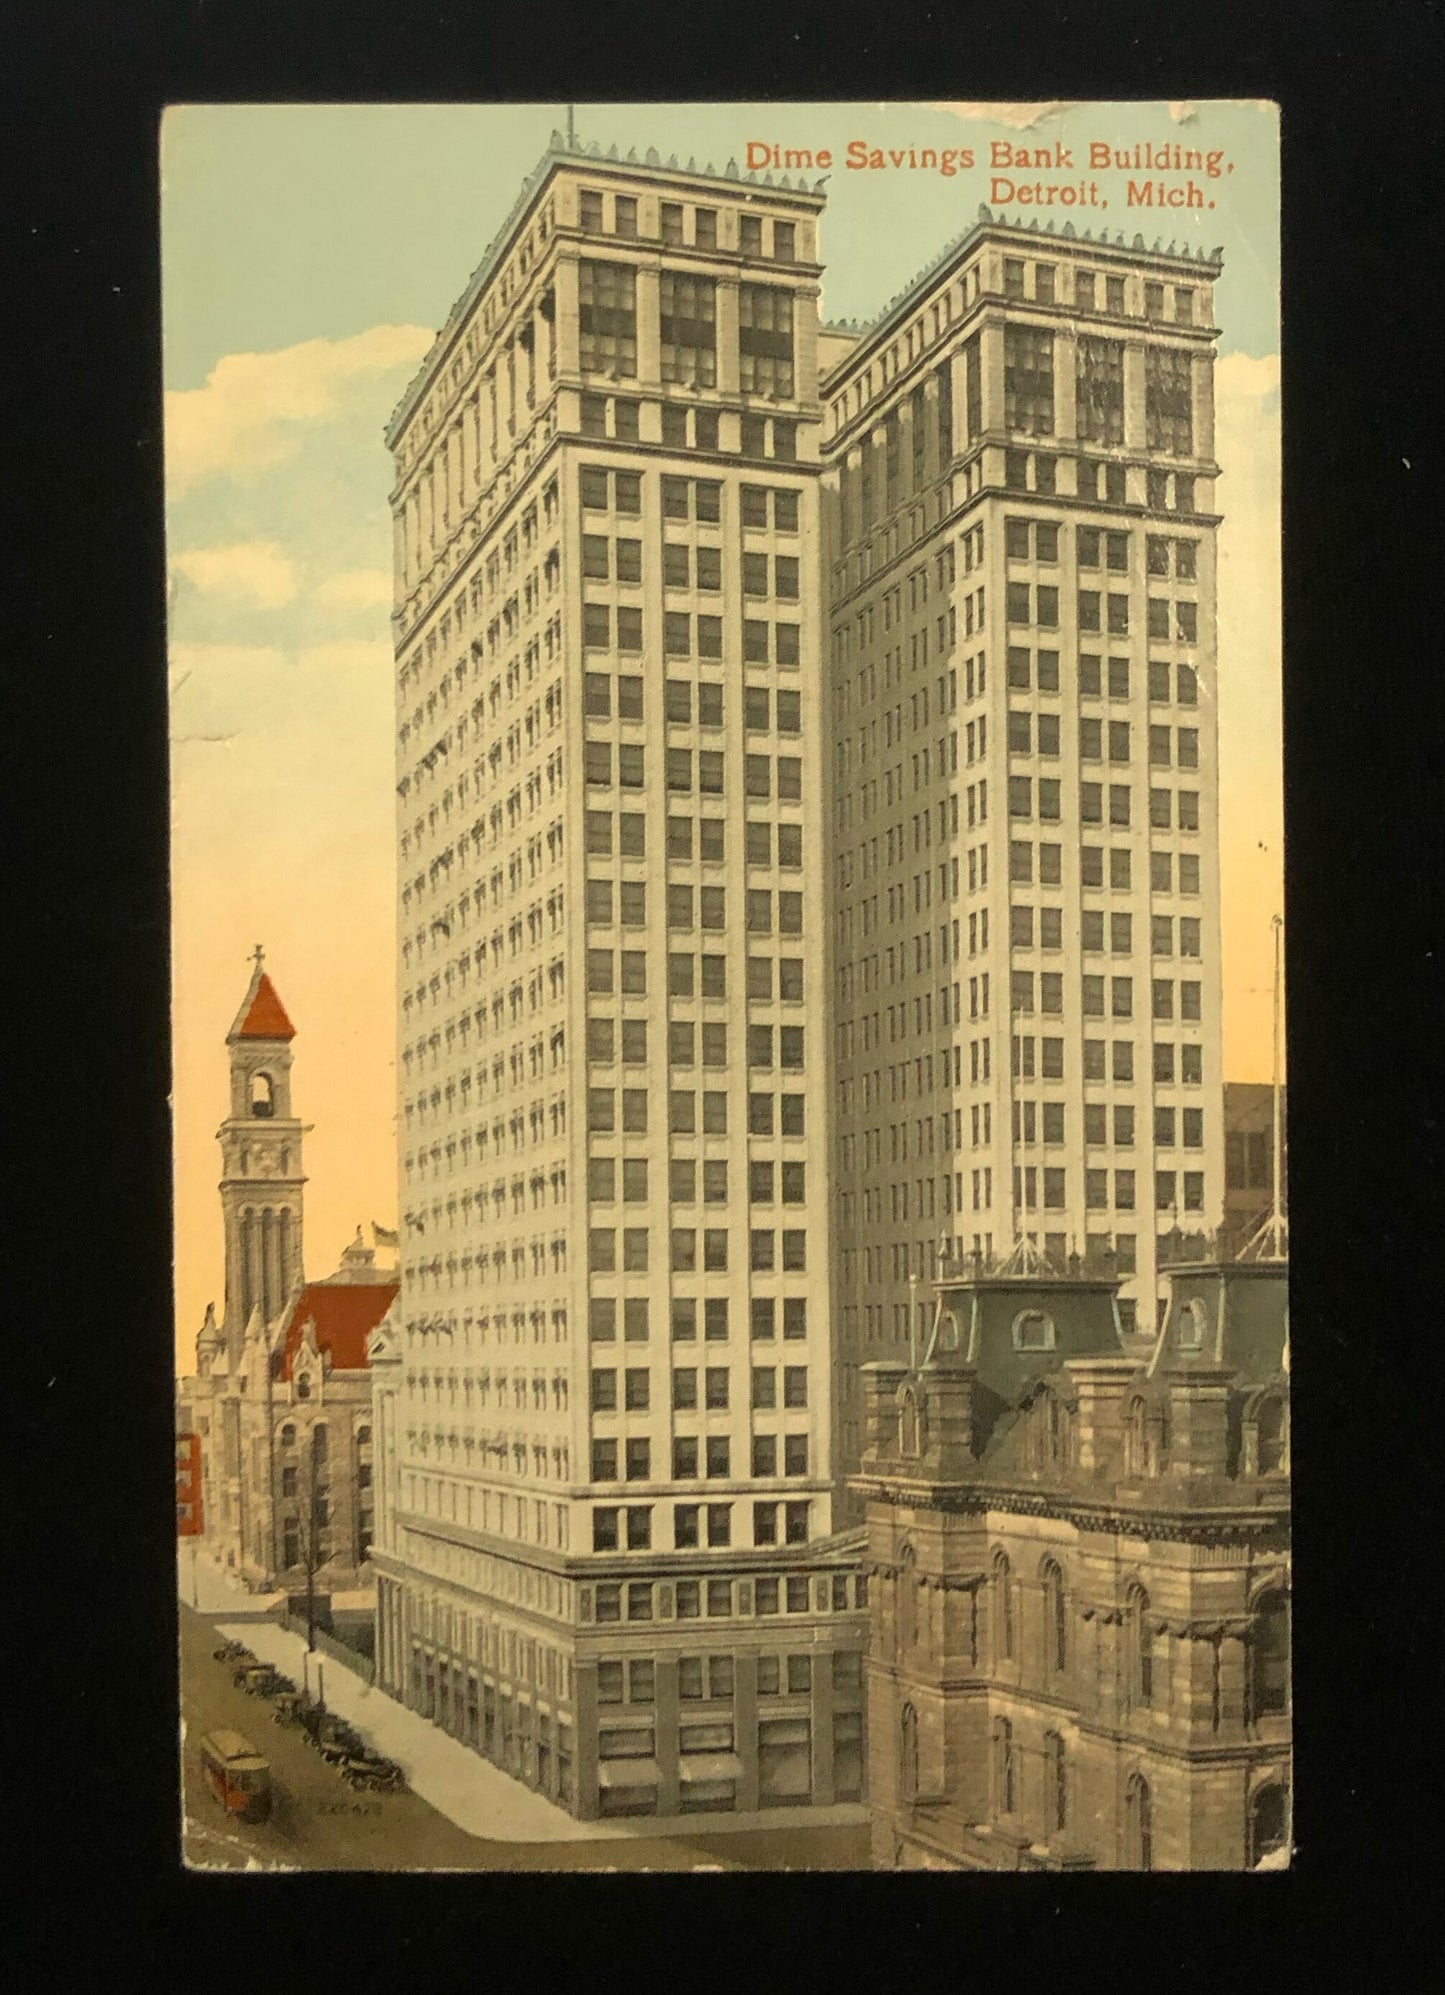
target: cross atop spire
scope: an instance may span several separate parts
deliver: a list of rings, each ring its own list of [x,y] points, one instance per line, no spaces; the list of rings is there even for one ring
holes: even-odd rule
[[[255,964],[259,971],[264,963],[264,950],[262,945],[258,943],[255,948],[251,959]]]

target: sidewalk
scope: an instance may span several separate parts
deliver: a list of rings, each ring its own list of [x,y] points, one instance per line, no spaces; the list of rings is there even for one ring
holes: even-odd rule
[[[462,1829],[483,1840],[508,1843],[591,1842],[684,1836],[691,1840],[762,1828],[777,1830],[854,1826],[867,1820],[866,1809],[855,1804],[767,1811],[766,1816],[635,1818],[624,1821],[578,1821],[429,1722],[330,1659],[307,1653],[304,1638],[265,1621],[219,1625],[218,1634],[243,1640],[261,1660],[272,1662],[300,1686],[306,1677],[315,1695],[319,1664],[326,1705],[354,1724],[375,1749],[400,1764],[413,1791]]]
[[[251,1593],[236,1575],[221,1567],[209,1551],[204,1540],[193,1540],[189,1546],[183,1541],[178,1546],[178,1597],[204,1615],[215,1615],[228,1612],[249,1618],[276,1615],[285,1607],[285,1592]],[[332,1613],[375,1609],[375,1594],[364,1589],[346,1592],[330,1592],[329,1597]]]
[[[284,1593],[252,1594],[236,1575],[223,1569],[210,1554],[202,1541],[192,1540],[188,1546],[183,1540],[178,1546],[177,1581],[179,1598],[200,1613],[210,1616],[227,1613],[247,1619],[268,1617],[284,1607]]]

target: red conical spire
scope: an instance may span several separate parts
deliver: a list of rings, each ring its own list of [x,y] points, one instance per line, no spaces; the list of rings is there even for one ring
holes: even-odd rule
[[[258,944],[253,957],[255,965],[250,985],[229,1035],[231,1039],[243,1038],[289,1041],[295,1037],[295,1031],[271,980],[262,970],[263,950]]]

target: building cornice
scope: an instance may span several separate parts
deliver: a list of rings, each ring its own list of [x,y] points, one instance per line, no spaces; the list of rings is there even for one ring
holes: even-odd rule
[[[493,238],[384,428],[387,446],[393,448],[473,309],[504,260],[531,211],[561,167],[584,167],[592,177],[636,182],[640,177],[680,191],[691,188],[715,195],[722,189],[747,192],[751,200],[793,207],[801,205],[818,212],[825,205],[821,179],[810,188],[783,175],[776,181],[771,173],[760,175],[739,169],[731,159],[721,173],[710,165],[700,170],[692,159],[686,168],[679,167],[674,154],[665,163],[653,147],[639,160],[634,148],[624,157],[615,145],[604,153],[599,141],[584,146],[568,143],[560,132],[553,132],[546,152],[524,180],[511,209]],[[804,266],[816,275],[818,266]]]

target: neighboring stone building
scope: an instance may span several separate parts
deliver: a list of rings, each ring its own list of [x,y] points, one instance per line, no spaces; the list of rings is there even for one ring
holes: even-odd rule
[[[225,1165],[221,1188],[227,1290],[222,1321],[210,1305],[197,1339],[197,1374],[179,1383],[178,1405],[199,1457],[206,1539],[216,1559],[255,1591],[304,1590],[310,1567],[316,1590],[324,1594],[356,1591],[374,1583],[367,1559],[374,1527],[371,1463],[371,1385],[366,1342],[397,1296],[395,1273],[378,1268],[359,1231],[333,1276],[306,1284],[302,1270],[302,1123],[291,1114],[290,1082],[292,1026],[257,952],[252,979],[227,1041],[231,1056],[231,1112],[218,1133]]]
[[[1288,1365],[1286,1262],[1178,1265],[1159,1343],[1145,1361],[1123,1354],[1115,1280],[1053,1270],[1022,1251],[997,1268],[978,1260],[942,1271],[937,1292],[939,1335],[927,1362],[867,1367],[867,1448],[856,1486],[867,1499],[873,1632],[868,1668],[873,1861],[876,1867],[1025,1870],[1277,1868],[1287,1862],[1290,1823]]]
[[[834,1516],[823,785],[818,488],[818,189],[566,146],[559,136],[526,185],[393,417],[399,961],[398,1139],[403,1208],[401,1304],[374,1350],[383,1454],[378,1530],[378,1682],[579,1815],[697,1812],[859,1797],[863,1604]]]

